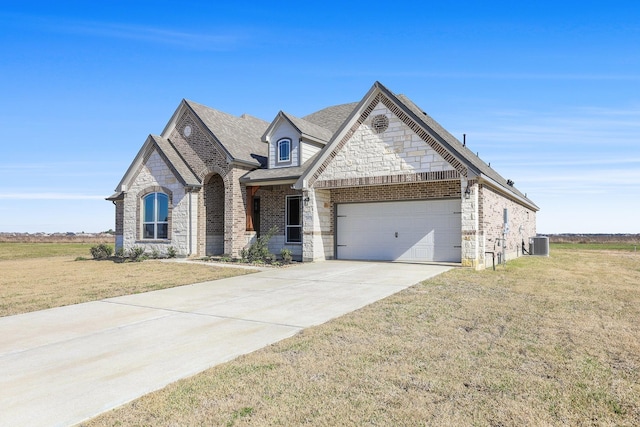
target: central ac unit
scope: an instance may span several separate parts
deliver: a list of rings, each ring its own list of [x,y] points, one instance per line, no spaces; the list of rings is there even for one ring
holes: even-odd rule
[[[529,243],[529,251],[530,255],[543,256],[549,256],[549,238],[545,236],[538,236],[530,238]]]

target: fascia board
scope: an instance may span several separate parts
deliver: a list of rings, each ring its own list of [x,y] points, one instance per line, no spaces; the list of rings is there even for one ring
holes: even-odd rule
[[[402,109],[404,113],[408,115],[411,119],[417,123],[426,131],[453,156],[460,162],[465,165],[468,171],[473,175],[481,175],[481,171],[474,166],[466,157],[455,149],[437,132],[428,125],[389,90],[381,84],[378,83],[383,94],[389,98],[393,102]]]
[[[522,205],[536,212],[541,209],[536,205],[530,201],[512,192],[508,191],[505,187],[501,185],[497,182],[489,177],[485,175],[479,175],[478,178],[478,182],[482,184],[487,185],[501,194],[512,200],[517,202]]]
[[[317,169],[326,159],[330,154],[335,141],[341,139],[344,135],[355,117],[360,116],[365,105],[367,105],[375,95],[379,89],[380,83],[376,81],[367,93],[336,132],[328,143],[324,147],[316,159],[296,182],[292,187],[299,190],[307,187],[308,177],[314,174]]]
[[[271,135],[275,129],[279,126],[282,120],[287,120],[297,131],[297,127],[287,119],[283,112],[284,111],[279,111],[275,118],[272,121],[260,139],[267,144],[270,140]]]
[[[151,148],[155,143],[155,142],[150,134],[141,148],[125,173],[123,177],[117,187],[115,191],[126,191],[129,187],[129,183],[132,179],[135,172],[142,164],[144,158]]]
[[[187,104],[186,100],[182,99],[179,105],[164,128],[160,135],[164,138],[168,139],[168,133],[174,128],[178,118],[181,112],[186,108]]]

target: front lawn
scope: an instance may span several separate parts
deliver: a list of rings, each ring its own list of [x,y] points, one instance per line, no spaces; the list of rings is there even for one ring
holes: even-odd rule
[[[614,251],[569,250],[552,248],[550,257],[523,257],[493,271],[453,270],[362,309],[319,326],[308,329],[291,338],[176,383],[93,419],[86,426],[145,425],[163,426],[186,425],[244,426],[249,425],[396,425],[400,426],[439,425],[515,426],[520,425],[640,425],[640,254]]]

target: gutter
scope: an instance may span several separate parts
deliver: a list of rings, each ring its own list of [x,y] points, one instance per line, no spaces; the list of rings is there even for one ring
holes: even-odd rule
[[[529,200],[509,191],[503,186],[494,180],[482,174],[478,176],[478,182],[489,186],[500,193],[517,202],[523,205],[536,212],[540,210],[540,208]]]
[[[248,186],[254,186],[273,185],[294,184],[297,180],[297,178],[284,179],[282,178],[269,178],[253,181],[240,179],[240,183],[244,184]]]

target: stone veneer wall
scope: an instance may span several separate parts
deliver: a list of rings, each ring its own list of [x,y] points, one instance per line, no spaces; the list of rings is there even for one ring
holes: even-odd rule
[[[125,194],[123,214],[123,246],[126,251],[135,246],[143,247],[149,252],[156,250],[162,254],[166,254],[169,246],[174,247],[179,255],[187,256],[191,252],[189,231],[193,232],[195,227],[189,220],[189,200],[183,186],[179,182],[158,152],[154,149],[145,160],[136,177]],[[170,199],[169,240],[146,240],[141,238],[141,197],[153,191],[164,191],[169,193]]]
[[[428,172],[455,171],[456,170],[408,126],[404,123],[388,108],[382,102],[378,102],[364,122],[357,128],[346,143],[336,152],[335,156],[318,177],[319,181],[328,180],[409,174]],[[385,116],[388,120],[388,129],[378,134],[371,124],[372,119],[380,115]]]
[[[124,200],[117,200],[114,202],[115,208],[115,215],[116,219],[115,224],[115,249],[117,250],[123,248],[124,240],[123,242],[124,226]]]
[[[503,196],[491,188],[485,185],[481,185],[479,190],[480,196],[479,214],[480,218],[479,227],[485,238],[485,250],[490,251],[502,252],[502,246],[498,246],[497,240],[503,238],[503,209],[508,208],[509,230],[506,241],[506,260],[511,259],[521,255],[521,244],[523,239],[528,250],[528,239],[536,235],[536,212]]]
[[[475,180],[468,180],[463,176],[460,182],[462,198],[461,199],[461,231],[462,243],[461,262],[464,267],[469,267],[478,269],[483,267],[484,263],[484,241],[482,232],[479,226],[479,198],[478,185]],[[469,191],[468,198],[465,192],[468,189]]]
[[[331,191],[324,189],[312,189],[305,192],[303,199],[308,197],[309,201],[303,204],[303,261],[317,261],[335,258],[334,249],[334,235],[332,232],[332,214]]]

